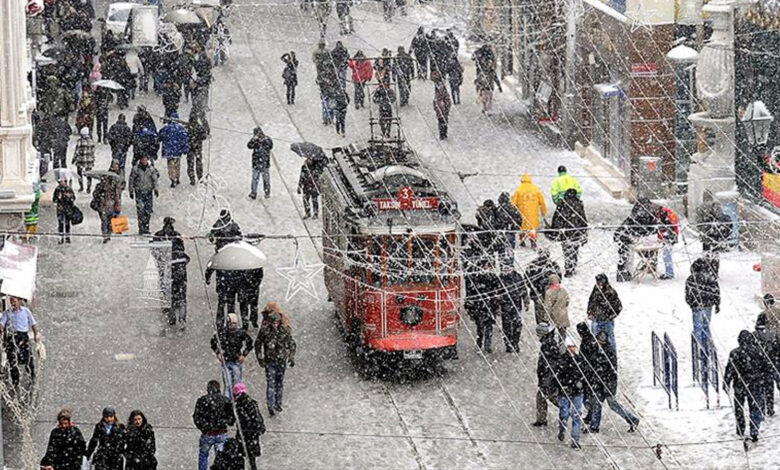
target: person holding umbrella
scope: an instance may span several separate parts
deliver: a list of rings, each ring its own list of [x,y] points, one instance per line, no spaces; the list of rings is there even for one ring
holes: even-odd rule
[[[317,163],[313,158],[309,157],[305,159],[301,169],[297,190],[298,194],[303,194],[303,203],[305,211],[304,219],[312,218],[312,213],[310,210],[310,203],[313,210],[313,218],[318,218],[318,213],[319,205],[318,201],[319,191],[317,181],[322,171]]]

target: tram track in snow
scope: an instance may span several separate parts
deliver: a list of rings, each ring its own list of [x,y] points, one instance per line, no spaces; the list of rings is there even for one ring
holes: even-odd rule
[[[383,395],[392,408],[398,420],[399,424],[416,462],[419,470],[427,470],[422,454],[409,430],[408,422],[401,412],[398,402],[387,384],[382,384],[380,388]],[[473,446],[477,449],[477,453],[483,463],[487,462],[484,455],[479,449],[476,441],[469,431],[462,414],[451,395],[444,385],[442,379],[438,377],[440,389],[448,406],[458,421],[461,428]],[[256,67],[260,69],[261,73],[275,95],[277,102],[281,102],[282,97],[280,91],[275,85],[268,71],[252,46],[252,40],[243,28],[241,31]],[[227,62],[223,67],[236,85],[242,100],[256,127],[261,124],[249,99],[245,88],[241,83],[237,74],[233,69],[231,62]],[[284,187],[298,212],[298,208],[294,202],[293,195],[283,175],[282,169],[274,153],[272,153],[271,161],[282,181]],[[288,110],[283,109],[287,119],[302,141],[306,141],[299,127]],[[324,261],[315,238],[309,226],[303,223],[309,239],[322,262]]]
[[[478,458],[487,469],[487,458],[480,448],[477,441],[468,426],[464,414],[447,388],[440,373],[436,373],[436,377],[431,379],[436,380],[438,389],[446,406],[454,417],[461,431],[471,444]],[[383,394],[393,410],[416,462],[419,470],[427,470],[423,456],[409,428],[411,421],[402,413],[397,400],[388,384],[384,383],[380,387]],[[258,56],[251,39],[246,30],[239,28],[255,65],[260,71],[275,96],[278,104],[282,102],[282,95],[263,62]],[[255,125],[259,126],[261,122],[250,101],[246,90],[232,66],[232,62],[227,62],[223,67],[236,85],[242,100]],[[280,177],[287,193],[298,212],[298,208],[294,201],[294,193],[288,185],[275,154],[272,154],[272,163]],[[288,109],[284,108],[284,114],[287,120],[295,130],[301,141],[306,141],[303,133]],[[308,236],[318,255],[322,261],[322,253],[318,248],[318,244],[309,226],[303,223]],[[352,35],[361,41],[376,48],[372,43],[358,35]],[[253,76],[246,74],[241,74],[245,76]]]

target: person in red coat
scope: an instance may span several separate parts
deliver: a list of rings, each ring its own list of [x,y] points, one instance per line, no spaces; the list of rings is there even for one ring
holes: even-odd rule
[[[366,106],[364,104],[365,92],[365,84],[371,80],[373,76],[373,70],[370,60],[366,59],[362,51],[358,50],[354,57],[348,61],[348,65],[352,72],[352,79],[354,86],[355,108],[359,109]]]

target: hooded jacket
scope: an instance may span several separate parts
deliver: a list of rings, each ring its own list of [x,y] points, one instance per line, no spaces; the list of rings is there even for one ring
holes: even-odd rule
[[[356,83],[362,83],[369,82],[373,77],[373,68],[371,62],[364,57],[356,56],[348,61],[348,65],[352,72],[352,81]]]
[[[240,240],[242,236],[241,230],[237,223],[233,220],[229,211],[223,210],[209,233],[209,240],[215,244],[217,251],[226,245],[233,242]]]
[[[235,397],[235,403],[236,413],[238,417],[238,431],[246,446],[248,452],[251,457],[256,457],[261,455],[259,436],[265,433],[266,430],[263,418],[259,410],[257,401],[248,396],[245,392]]]
[[[704,259],[700,258],[693,262],[691,269],[691,273],[686,281],[685,288],[685,300],[692,310],[698,310],[707,309],[720,306],[720,290],[718,280],[715,274]]]
[[[503,192],[499,195],[498,204],[496,208],[496,219],[497,229],[508,230],[518,230],[523,224],[523,219],[522,215],[516,207],[512,204],[509,193]]]
[[[565,328],[570,326],[570,322],[568,314],[568,309],[570,298],[568,292],[560,284],[560,277],[556,274],[549,275],[549,284],[546,291],[545,298],[545,313],[548,317],[547,321],[559,328]]]
[[[551,228],[556,230],[554,238],[560,241],[566,241],[581,245],[587,243],[587,231],[588,223],[583,204],[579,198],[575,189],[567,189],[556,207],[551,224]]]
[[[590,295],[587,308],[587,314],[596,321],[605,322],[613,320],[621,313],[623,306],[618,294],[608,281],[604,278],[603,287],[599,287],[598,282],[593,288]]]
[[[618,381],[617,374],[617,358],[613,349],[609,343],[599,344],[586,323],[582,322],[577,325],[577,331],[581,339],[580,343],[583,370],[586,381],[586,389],[601,401],[616,394]]]
[[[765,354],[761,350],[755,337],[748,330],[742,330],[738,336],[738,347],[731,351],[725,370],[723,378],[724,384],[733,388],[736,395],[745,394],[758,395],[763,394],[764,385],[772,380],[772,366]]]
[[[542,217],[546,217],[546,206],[543,194],[537,186],[531,182],[531,177],[527,174],[523,174],[521,178],[521,183],[516,189],[511,199],[512,204],[517,208],[522,215],[523,219],[522,230],[536,230],[540,225],[540,211]]]

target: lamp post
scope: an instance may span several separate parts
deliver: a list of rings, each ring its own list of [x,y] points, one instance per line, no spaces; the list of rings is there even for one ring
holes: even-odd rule
[[[734,31],[733,26],[735,9],[741,6],[755,3],[755,0],[713,0],[703,7],[703,12],[709,15],[712,25],[712,35],[700,52],[696,70],[696,84],[699,98],[703,103],[705,111],[692,114],[688,119],[696,126],[711,130],[714,138],[713,144],[707,151],[694,154],[688,176],[688,215],[694,215],[698,206],[702,203],[702,197],[705,189],[711,191],[720,202],[736,213],[738,195],[735,182],[735,105]]]
[[[676,144],[675,155],[676,159],[675,170],[677,189],[677,194],[684,194],[687,190],[687,183],[688,171],[692,154],[695,153],[697,140],[695,128],[687,118],[693,111],[693,75],[699,55],[696,50],[683,44],[679,44],[666,55],[667,60],[673,65],[675,80],[675,136]]]
[[[766,146],[768,141],[772,122],[774,118],[766,106],[762,101],[756,101],[751,103],[746,107],[741,120],[750,149],[748,164],[748,168],[746,168],[743,177],[747,179],[747,186],[751,195],[758,196],[761,192],[761,177],[763,165],[762,158],[766,150]]]

